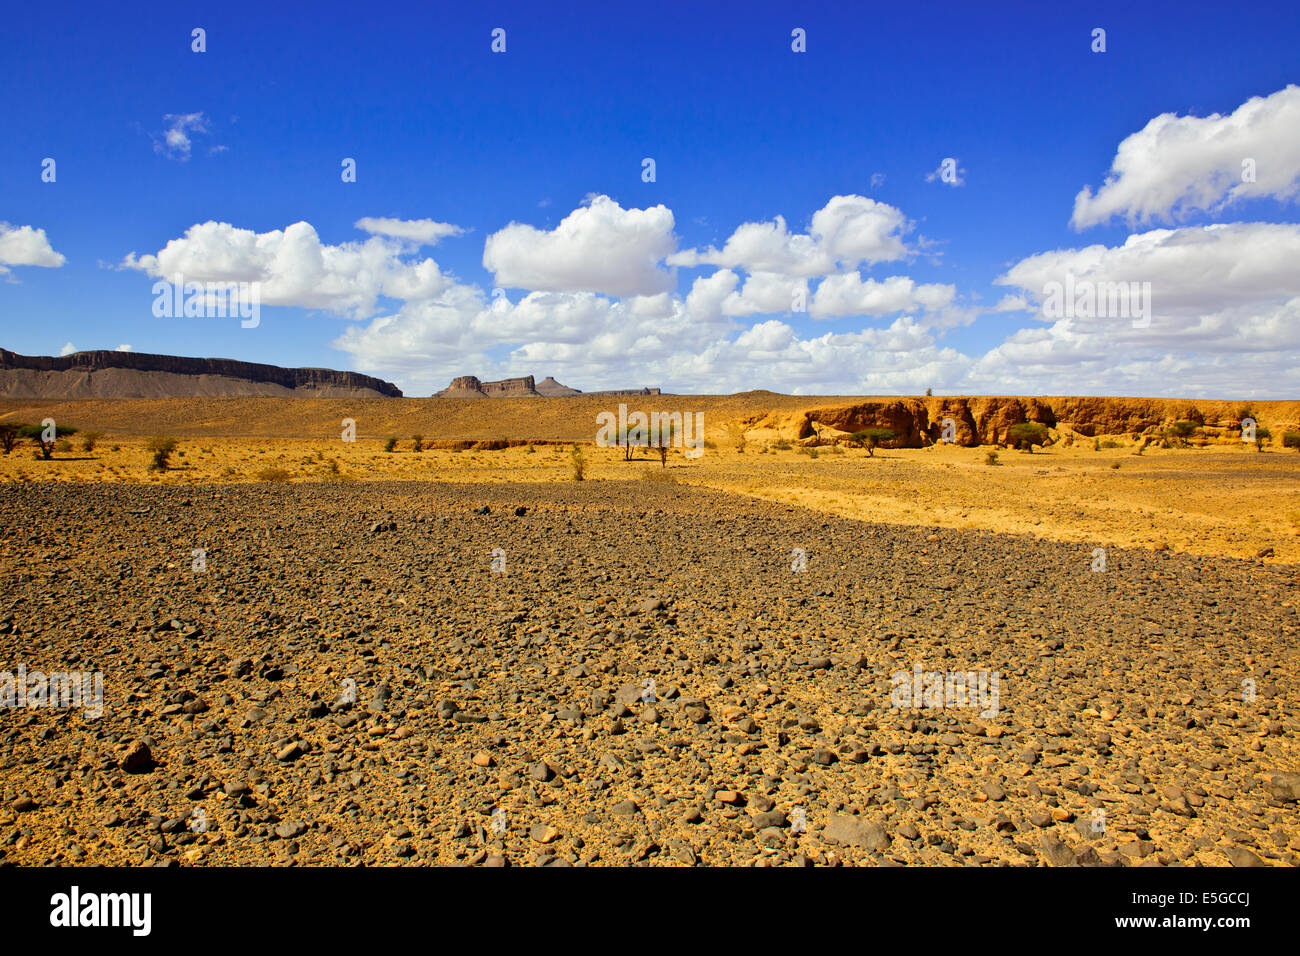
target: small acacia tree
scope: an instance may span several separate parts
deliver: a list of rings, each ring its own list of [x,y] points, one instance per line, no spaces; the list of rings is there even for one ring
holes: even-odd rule
[[[1032,454],[1034,445],[1042,446],[1046,441],[1048,433],[1047,428],[1039,423],[1026,422],[1011,426],[1008,430],[1007,435],[1009,443]]]
[[[1257,452],[1262,452],[1265,440],[1271,438],[1271,433],[1269,429],[1257,426],[1255,430],[1255,444]]]
[[[866,448],[870,457],[874,457],[875,448],[885,443],[895,441],[897,434],[888,428],[870,428],[853,433],[850,437],[853,441]]]
[[[11,424],[0,424],[0,447],[6,455],[10,454],[16,446],[20,436],[20,431],[19,426]]]
[[[19,433],[22,437],[30,439],[36,442],[40,451],[40,457],[44,460],[51,460],[53,452],[58,441],[77,432],[76,428],[65,426],[57,426],[53,424],[51,419],[49,425],[27,425],[19,427]]]
[[[424,445],[424,436],[421,434],[415,434],[412,438],[413,445],[412,450],[414,452],[422,452]]]

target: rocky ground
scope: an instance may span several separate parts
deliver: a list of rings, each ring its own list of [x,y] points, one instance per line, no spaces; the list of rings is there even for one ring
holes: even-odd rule
[[[0,862],[12,864],[924,864],[1297,864],[1300,854],[1296,572],[1293,565],[1162,552],[1107,550],[1105,571],[1094,573],[1092,547],[974,531],[869,524],[665,481],[474,485],[405,482],[166,487],[37,483],[0,485],[0,669],[103,672],[104,715],[45,708],[0,710]],[[998,710],[891,707],[891,674],[922,670],[998,672]]]

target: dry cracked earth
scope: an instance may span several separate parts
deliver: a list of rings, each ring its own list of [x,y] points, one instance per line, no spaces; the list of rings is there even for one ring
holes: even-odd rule
[[[0,711],[0,864],[588,865],[653,864],[1295,865],[1300,859],[1296,576],[1294,566],[1147,551],[1108,550],[1106,571],[1093,572],[1091,547],[979,532],[868,524],[704,489],[647,481],[482,486],[404,483],[175,487],[38,484],[0,486],[0,669],[103,672],[103,716],[39,706]],[[998,707],[892,707],[891,674],[922,670],[998,673]],[[806,571],[793,571],[795,548],[806,551]]]

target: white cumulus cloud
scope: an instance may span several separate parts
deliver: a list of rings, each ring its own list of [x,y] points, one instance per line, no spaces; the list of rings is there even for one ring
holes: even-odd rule
[[[7,274],[10,266],[34,266],[50,268],[59,268],[66,262],[66,258],[52,248],[43,229],[35,229],[29,225],[15,226],[0,221],[0,274]]]
[[[497,286],[559,292],[589,291],[615,296],[650,295],[671,290],[677,285],[674,274],[662,266],[663,261],[676,247],[673,213],[662,204],[646,209],[624,209],[608,196],[600,195],[567,215],[556,228],[547,232],[515,221],[486,239],[482,266],[494,274]]]
[[[1085,186],[1076,196],[1071,223],[1078,230],[1103,223],[1118,215],[1131,225],[1161,221],[1172,222],[1198,211],[1214,212],[1235,201],[1264,197],[1293,201],[1300,193],[1300,86],[1290,85],[1268,96],[1251,98],[1225,117],[1216,113],[1204,118],[1163,113],[1121,142],[1107,178],[1096,192]]]

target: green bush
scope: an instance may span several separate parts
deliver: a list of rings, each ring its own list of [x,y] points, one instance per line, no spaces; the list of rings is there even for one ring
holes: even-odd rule
[[[1008,430],[1007,437],[1010,444],[1031,454],[1035,445],[1043,446],[1048,436],[1048,429],[1040,423],[1026,422],[1011,426]]]

